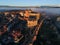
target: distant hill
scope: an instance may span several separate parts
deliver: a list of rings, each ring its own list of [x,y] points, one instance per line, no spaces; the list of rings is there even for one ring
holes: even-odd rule
[[[60,8],[60,6],[40,6],[40,8]]]
[[[41,6],[0,6],[1,7],[7,7],[18,8],[39,8]]]
[[[60,6],[0,6],[1,7],[12,8],[60,8]]]

